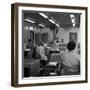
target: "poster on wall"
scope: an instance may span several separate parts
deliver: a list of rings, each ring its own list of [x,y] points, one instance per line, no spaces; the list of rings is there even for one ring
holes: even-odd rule
[[[69,36],[69,40],[72,41],[77,42],[77,33],[71,33],[70,31]]]
[[[12,48],[11,55],[11,85],[15,87],[28,86],[53,85],[56,84],[81,83],[87,83],[87,7],[68,6],[54,5],[33,4],[20,3],[16,3],[11,5],[11,20],[12,24],[11,25],[11,50]],[[74,31],[77,30],[76,32]]]

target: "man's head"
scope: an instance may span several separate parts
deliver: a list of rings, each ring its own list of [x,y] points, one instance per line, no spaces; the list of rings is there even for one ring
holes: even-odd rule
[[[31,41],[31,39],[28,39],[28,43],[32,42]]]
[[[38,45],[41,46],[43,46],[43,42],[41,40]]]
[[[76,43],[74,41],[70,41],[67,45],[67,49],[70,51],[74,50],[76,46]]]

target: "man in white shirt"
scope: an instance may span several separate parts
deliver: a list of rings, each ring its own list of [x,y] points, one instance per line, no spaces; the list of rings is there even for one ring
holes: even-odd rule
[[[67,44],[67,49],[69,50],[61,54],[62,64],[63,68],[61,73],[63,73],[65,75],[75,75],[80,74],[80,55],[76,53],[78,52],[75,51],[76,43],[72,41],[71,41]]]

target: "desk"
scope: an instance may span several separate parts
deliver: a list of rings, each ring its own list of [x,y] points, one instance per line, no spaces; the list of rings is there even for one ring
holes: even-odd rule
[[[43,76],[52,76],[52,72],[54,77],[55,76],[57,75],[58,66],[58,62],[49,62],[45,67],[44,71]]]
[[[61,73],[61,67],[62,69],[61,60],[61,54],[59,53],[56,53],[52,54],[49,62],[47,66],[46,65],[46,69],[47,75],[52,75],[52,71],[53,73],[53,75],[60,75]]]
[[[40,73],[40,60],[38,59],[26,59],[24,62],[24,75],[25,77],[36,76]]]
[[[50,62],[54,61],[52,62],[56,61],[54,62],[60,62],[61,60],[61,54],[59,53],[54,53],[51,55]]]
[[[66,49],[66,44],[60,44],[59,47],[60,51],[65,51]]]
[[[60,49],[56,49],[50,48],[48,51],[48,60],[50,60],[52,54],[61,52],[58,50]]]

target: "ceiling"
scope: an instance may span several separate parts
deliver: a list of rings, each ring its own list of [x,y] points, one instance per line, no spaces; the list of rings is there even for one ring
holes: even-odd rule
[[[51,17],[54,18],[57,23],[59,23],[60,27],[65,27],[63,28],[68,27],[72,27],[72,22],[70,16],[70,14],[73,14],[75,17],[75,23],[76,23],[75,27],[79,27],[80,23],[80,14],[78,13],[72,13],[58,12],[42,12],[47,15],[49,16],[47,17]],[[34,19],[37,25],[40,23],[42,23],[46,26],[48,27],[49,26],[54,26],[54,24],[52,24],[49,20],[45,18],[40,15],[39,14],[39,10],[38,12],[36,11],[24,11],[24,20],[26,18],[30,18]]]

